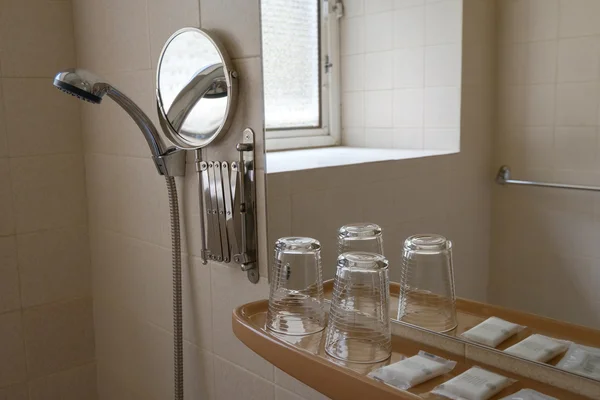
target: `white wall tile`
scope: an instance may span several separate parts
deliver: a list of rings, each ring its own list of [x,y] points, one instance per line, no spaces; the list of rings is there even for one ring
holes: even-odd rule
[[[525,99],[524,122],[524,126],[548,126],[554,124],[555,100],[555,85],[549,84],[543,85],[533,85],[525,87]]]
[[[365,147],[366,143],[365,134],[365,128],[344,127],[342,130],[342,143],[344,146],[359,147]]]
[[[566,39],[559,40],[558,71],[558,82],[565,82],[594,81],[600,79],[600,42],[598,37],[582,37],[584,38]]]
[[[86,216],[83,159],[78,155],[56,155],[54,156],[12,158],[10,162],[17,232],[25,233],[43,229],[56,228],[86,224]]]
[[[409,127],[418,128],[423,126],[423,115],[424,93],[424,89],[399,89],[394,90],[393,107],[394,119],[393,121],[394,127]]]
[[[406,48],[394,50],[393,67],[393,74],[394,88],[411,88],[416,87],[421,88],[424,84],[424,47],[412,47],[410,48]]]
[[[456,128],[454,129],[436,129],[426,128],[423,135],[424,141],[424,148],[428,149],[445,150],[459,150],[460,136],[460,130]]]
[[[401,9],[394,11],[393,28],[393,45],[395,49],[406,47],[422,46],[425,42],[425,7],[415,7],[413,8]]]
[[[365,127],[391,128],[393,125],[393,90],[379,90],[377,91],[369,91],[365,92]]]
[[[362,127],[365,123],[365,96],[364,92],[350,92],[342,94],[342,127]]]
[[[368,53],[364,55],[365,59],[364,74],[365,89],[370,91],[373,90],[380,90],[391,89],[393,82],[393,51],[386,51],[384,52]]]
[[[393,146],[394,148],[403,149],[423,149],[423,128],[394,128]]]
[[[272,382],[273,376],[273,366],[250,350],[235,337],[231,329],[231,313],[234,308],[248,302],[268,298],[268,285],[265,279],[255,285],[250,285],[245,274],[238,269],[223,265],[213,264],[211,268],[211,290],[213,309],[213,339],[214,353]],[[217,383],[217,393],[220,387]]]
[[[591,126],[596,125],[597,121],[598,103],[598,83],[564,83],[557,85],[556,102],[556,124],[560,126]]]
[[[560,27],[559,29],[560,37],[571,37],[591,35],[600,33],[600,3],[594,0],[560,0]]]
[[[11,180],[10,165],[8,159],[0,159],[0,235],[9,235],[15,233],[15,218],[13,206],[13,194],[11,188]]]
[[[6,114],[6,125],[9,153],[12,157],[48,154],[81,152],[81,131],[79,115],[80,102],[73,98],[62,93],[49,84],[47,78],[40,79],[22,78],[3,78],[2,86],[4,91],[4,107]]]
[[[13,383],[17,383],[25,381],[27,373],[25,354],[23,343],[23,330],[20,310],[15,312],[7,313],[0,315],[0,386],[6,386]]]
[[[20,308],[21,304],[19,286],[19,276],[17,266],[17,250],[15,236],[5,236],[0,238],[0,313],[16,310]]]
[[[346,18],[363,15],[364,13],[364,0],[346,0],[344,3],[344,13]]]
[[[80,299],[67,302],[27,309],[23,311],[23,333],[27,358],[27,369],[30,377],[38,377],[42,375],[92,362],[94,358],[94,328],[92,316],[92,302],[88,299]]]
[[[460,43],[462,36],[462,1],[458,0],[446,0],[435,3],[429,3],[426,5],[425,32],[425,44],[430,45],[450,43]]]
[[[274,389],[274,385],[270,382],[215,355],[214,361],[215,375],[215,400],[228,400],[239,397],[240,393],[244,393],[244,398],[250,400],[272,400],[275,398]]]
[[[385,12],[392,10],[394,7],[394,0],[367,0],[365,3],[365,14],[371,14]]]
[[[387,12],[383,13],[367,15],[365,18],[365,52],[376,52],[390,50],[393,48],[393,27],[394,25],[392,13]]]
[[[365,52],[365,20],[362,18],[349,18],[347,19],[342,19],[341,24],[341,38],[340,51],[342,55],[346,55],[359,54]]]
[[[17,236],[17,241],[21,295],[23,306],[27,307],[91,295],[91,284],[89,242],[86,227],[46,230]]]
[[[345,91],[355,91],[364,90],[365,86],[365,54],[358,54],[356,55],[344,56],[341,60],[341,68],[342,90]]]
[[[429,46],[425,48],[425,84],[427,87],[442,86],[452,86],[459,87],[461,79],[461,61],[462,57],[461,45],[457,44],[451,44],[449,45]]]
[[[260,30],[256,28],[260,26],[260,9],[258,0],[226,0],[225,2],[219,1],[201,1],[201,24],[202,28],[211,30],[222,40],[232,58],[241,58],[259,56],[261,47],[260,38]]]
[[[366,147],[370,148],[383,149],[389,149],[393,147],[393,142],[394,130],[391,128],[366,128],[365,132],[366,138]]]
[[[8,148],[6,126],[6,116],[4,110],[3,90],[2,79],[0,79],[0,157],[4,157],[8,156]],[[2,57],[1,53],[0,57]]]
[[[429,127],[433,128],[440,127],[457,127],[460,122],[460,88],[426,88],[424,96],[424,119],[425,127]]]
[[[394,8],[398,9],[402,8],[418,6],[420,5],[424,5],[425,1],[426,0],[394,0]]]

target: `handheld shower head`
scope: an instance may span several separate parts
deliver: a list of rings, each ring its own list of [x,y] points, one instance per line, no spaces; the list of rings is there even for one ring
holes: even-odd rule
[[[172,176],[184,175],[185,159],[184,152],[171,147],[167,149],[156,128],[147,115],[128,97],[101,78],[88,71],[81,69],[69,69],[56,74],[53,85],[64,92],[72,95],[82,100],[95,104],[100,104],[104,95],[107,95],[129,114],[142,132],[148,144],[158,171],[161,175]]]

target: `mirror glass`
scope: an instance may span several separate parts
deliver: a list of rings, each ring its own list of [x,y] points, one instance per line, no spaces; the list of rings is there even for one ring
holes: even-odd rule
[[[298,6],[287,10],[279,0],[262,1],[264,77],[266,104],[285,104],[272,99],[281,98],[299,121],[294,127],[279,125],[266,109],[268,238],[271,248],[279,236],[307,236],[321,241],[324,279],[334,278],[340,226],[365,221],[383,228],[384,255],[390,260],[390,280],[401,283],[404,241],[413,234],[438,233],[452,241],[455,289],[458,299],[458,327],[443,334],[465,341],[464,333],[492,315],[528,327],[489,349],[503,351],[536,333],[600,349],[600,155],[598,140],[600,96],[600,9],[594,2],[441,0],[437,1],[358,1],[298,2]],[[495,183],[496,172],[503,165],[509,165],[515,180],[598,187],[591,191]],[[321,107],[303,116],[297,112],[318,83]],[[554,356],[540,361],[555,367],[566,354],[566,347]],[[595,372],[580,375],[600,380],[600,367],[591,367]],[[591,359],[600,360],[600,350],[590,349]],[[434,275],[425,280],[435,287]]]
[[[161,124],[170,140],[179,147],[187,149],[201,148],[212,142],[229,124],[236,101],[236,80],[231,74],[230,60],[224,50],[208,33],[196,28],[185,28],[175,33],[166,43],[159,60],[157,75],[157,99]]]

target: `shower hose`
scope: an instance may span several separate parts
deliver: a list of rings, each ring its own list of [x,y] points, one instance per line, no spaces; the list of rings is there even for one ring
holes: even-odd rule
[[[183,338],[182,286],[181,255],[180,225],[178,200],[176,183],[174,177],[166,176],[166,182],[169,199],[171,228],[172,252],[173,286],[173,304],[174,356],[174,400],[184,400]]]

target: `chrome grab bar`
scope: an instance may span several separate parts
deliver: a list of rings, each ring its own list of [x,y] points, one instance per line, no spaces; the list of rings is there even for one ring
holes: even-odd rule
[[[520,180],[511,179],[511,171],[509,166],[505,165],[499,168],[499,170],[496,176],[496,183],[503,185],[509,184],[520,185],[543,187],[588,191],[600,192],[600,187],[589,186],[581,185],[559,184],[555,183],[539,182]]]

